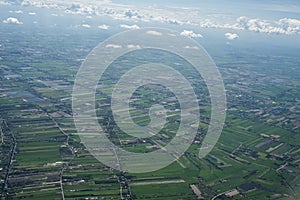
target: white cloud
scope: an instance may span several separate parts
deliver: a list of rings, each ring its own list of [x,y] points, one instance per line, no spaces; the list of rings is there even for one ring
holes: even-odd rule
[[[9,13],[11,13],[22,14],[24,12],[22,10],[18,10],[16,11],[9,11]]]
[[[8,18],[4,20],[3,19],[3,23],[12,24],[24,24],[18,20],[19,19],[12,17],[10,17]]]
[[[136,45],[130,44],[126,46],[128,47],[126,48],[131,49],[141,49],[140,45]]]
[[[183,48],[188,49],[199,49],[199,47],[195,46],[186,46]]]
[[[193,38],[201,38],[204,37],[200,34],[195,33],[191,30],[192,31],[185,30],[184,31],[180,33],[180,35]]]
[[[298,33],[299,35],[300,31],[300,20],[287,18],[283,18],[278,21],[278,24],[285,30],[289,33],[291,34]]]
[[[170,33],[167,35],[174,37],[176,37],[176,34]]]
[[[90,16],[86,16],[87,19],[92,19],[93,17],[89,15]]]
[[[155,31],[147,31],[146,33],[151,35],[160,36],[162,35],[162,33]]]
[[[121,45],[113,44],[108,44],[107,43],[106,48],[111,48],[118,49],[123,47]]]
[[[128,29],[131,29],[136,30],[141,28],[137,25],[129,25],[124,24],[120,25],[120,27]]]
[[[108,30],[109,28],[109,26],[105,24],[100,25],[98,27],[99,29]]]
[[[3,1],[0,1],[0,6],[6,6],[13,5],[9,2]]]
[[[277,21],[268,20],[264,20],[257,18],[249,18],[245,16],[242,16],[237,19],[237,22],[232,28],[251,31],[263,33],[267,33],[284,34],[288,35],[295,34],[300,34],[300,20],[287,18],[284,18]]]
[[[82,24],[82,27],[86,28],[90,28],[91,26],[88,24]]]
[[[36,15],[36,13],[34,12],[30,12],[27,14],[32,15]]]
[[[239,36],[235,33],[225,33],[225,37],[230,40],[233,40],[238,38]]]

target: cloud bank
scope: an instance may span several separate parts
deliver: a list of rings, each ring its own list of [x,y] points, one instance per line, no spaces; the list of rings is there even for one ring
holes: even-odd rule
[[[262,20],[258,18],[249,18],[245,16],[242,16],[237,19],[237,23],[231,28],[238,29],[251,31],[265,33],[288,34],[286,35],[296,34],[300,34],[300,20],[287,18],[283,18],[277,21],[266,20]]]
[[[39,0],[23,0],[21,5],[32,5],[38,7],[54,8],[63,10],[67,13],[104,16],[108,16],[114,19],[133,22],[153,22],[193,26],[205,28],[217,28],[235,30],[241,30],[272,34],[284,34],[288,35],[295,34],[300,34],[300,19],[284,18],[277,20],[268,20],[256,18],[249,18],[245,16],[241,16],[236,19],[229,16],[219,15],[209,15],[203,16],[199,8],[191,8],[167,7],[162,8],[157,6],[141,7],[132,5],[116,4],[109,0],[75,0],[71,1],[63,0],[53,0],[49,1]],[[224,22],[228,17],[231,20]],[[122,28],[126,28],[126,24],[125,26]],[[132,27],[133,29],[137,27]]]

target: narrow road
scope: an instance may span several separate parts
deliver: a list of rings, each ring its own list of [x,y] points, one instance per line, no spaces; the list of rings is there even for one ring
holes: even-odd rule
[[[6,194],[8,186],[8,181],[9,175],[12,165],[15,152],[16,152],[17,142],[14,134],[13,131],[12,132],[7,124],[6,120],[3,120],[3,124],[6,129],[7,129],[11,136],[12,143],[12,147],[9,153],[9,156],[6,170],[4,180],[2,187],[1,199],[6,199]]]
[[[60,179],[59,183],[60,181],[60,186],[61,190],[62,200],[65,200],[65,196],[63,188],[63,173],[65,169],[64,166],[61,170],[60,175]]]
[[[221,192],[223,193],[218,194],[211,199],[212,200],[214,200],[226,193],[227,192]]]
[[[2,122],[0,126],[1,138],[1,146],[4,142],[4,137],[2,127],[2,123],[4,123],[4,120],[1,120]]]
[[[284,163],[286,164],[280,166],[280,167],[276,169],[276,172],[278,172],[282,169],[286,167],[288,164],[288,162]]]
[[[52,116],[47,113],[47,114],[50,118],[55,124],[55,126],[59,129],[62,134],[66,136],[66,140],[65,144],[70,150],[72,154],[72,157],[68,162],[64,163],[62,168],[60,172],[60,186],[61,190],[62,200],[65,200],[65,196],[63,186],[63,176],[64,170],[68,168],[69,167],[69,163],[75,158],[75,153],[73,148],[71,146],[70,148],[69,141],[70,137],[69,134],[68,134],[61,128],[57,122]]]
[[[54,118],[47,112],[40,107],[54,123],[55,124],[55,128],[56,126],[64,136],[65,134],[66,138],[65,145],[69,148],[72,154],[72,158],[68,161],[64,163],[63,164],[63,165],[60,172],[60,186],[61,190],[62,200],[65,200],[65,196],[63,186],[63,174],[65,170],[69,167],[69,163],[75,158],[75,153],[73,148],[69,145],[69,141],[70,137],[59,125],[55,118]]]

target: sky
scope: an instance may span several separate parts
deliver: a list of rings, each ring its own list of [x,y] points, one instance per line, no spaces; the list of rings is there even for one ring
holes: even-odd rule
[[[203,38],[203,35],[199,29],[212,29],[226,31],[222,34],[228,41],[238,40],[244,32],[272,35],[282,35],[296,37],[300,37],[300,1],[292,0],[283,1],[275,0],[245,0],[241,1],[233,0],[212,0],[208,1],[192,0],[124,0],[75,0],[71,1],[67,0],[0,0],[0,8],[7,11],[0,14],[2,24],[6,24],[22,26],[28,26],[30,22],[37,24],[45,22],[45,18],[49,20],[54,17],[58,19],[68,15],[77,15],[83,18],[80,24],[73,25],[72,22],[70,26],[86,29],[95,28],[103,31],[112,29],[117,24],[109,24],[111,21],[98,20],[98,24],[91,19],[109,19],[117,21],[118,27],[124,29],[138,29],[147,26],[164,26],[179,29],[184,35],[194,38]],[[44,17],[44,21],[42,22],[38,9],[46,9],[50,10],[49,17]],[[29,8],[39,8],[32,12]]]

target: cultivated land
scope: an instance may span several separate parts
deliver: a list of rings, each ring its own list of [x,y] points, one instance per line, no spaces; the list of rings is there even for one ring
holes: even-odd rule
[[[141,174],[131,174],[110,169],[92,157],[81,143],[77,135],[72,117],[71,102],[72,88],[77,71],[82,61],[88,53],[99,41],[99,36],[95,33],[89,35],[85,32],[72,33],[72,31],[61,33],[41,29],[33,33],[25,31],[21,36],[18,29],[12,26],[8,26],[0,30],[1,41],[0,54],[0,132],[0,192],[2,199],[128,199],[231,199],[293,199],[299,195],[300,163],[299,83],[299,58],[281,58],[282,67],[275,64],[279,60],[271,56],[263,57],[264,62],[258,64],[257,57],[247,52],[229,53],[215,59],[223,76],[228,97],[228,113],[224,130],[218,143],[210,154],[205,159],[199,159],[198,154],[202,139],[205,135],[210,117],[210,100],[204,82],[186,62],[165,52],[146,51],[128,55],[112,65],[105,75],[106,79],[100,80],[97,95],[99,123],[107,130],[109,138],[117,145],[129,151],[138,152],[149,152],[165,146],[174,136],[180,122],[178,101],[167,89],[156,85],[149,85],[139,88],[133,95],[131,104],[132,108],[131,114],[135,122],[140,125],[149,124],[148,109],[153,103],[162,102],[168,111],[167,124],[158,135],[145,139],[137,139],[122,132],[114,123],[110,108],[110,93],[114,84],[123,73],[134,65],[143,64],[146,57],[149,62],[158,60],[179,70],[192,84],[200,101],[201,115],[198,134],[188,151],[176,162],[158,171]],[[8,28],[11,34],[6,34]]]

